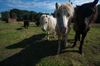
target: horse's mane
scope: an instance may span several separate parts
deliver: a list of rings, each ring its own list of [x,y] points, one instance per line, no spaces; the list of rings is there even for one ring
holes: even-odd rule
[[[69,16],[73,16],[74,10],[72,4],[68,3],[67,4],[63,4],[59,7],[60,11],[62,9],[66,9],[69,14]]]

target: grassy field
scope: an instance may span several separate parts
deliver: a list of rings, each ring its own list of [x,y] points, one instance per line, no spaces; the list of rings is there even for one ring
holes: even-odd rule
[[[51,41],[43,40],[41,39],[46,35],[41,31],[40,27],[37,27],[33,24],[30,25],[29,29],[24,29],[22,26],[24,25],[21,23],[8,23],[0,22],[0,66],[100,66],[100,25],[98,24],[93,26],[89,32],[84,43],[83,54],[81,55],[77,52],[78,50],[78,43],[77,46],[74,48],[68,48],[63,52],[61,52],[57,57],[57,41],[55,39],[49,40]],[[67,46],[71,46],[73,42],[74,32],[72,29],[69,35],[68,42],[69,45]]]

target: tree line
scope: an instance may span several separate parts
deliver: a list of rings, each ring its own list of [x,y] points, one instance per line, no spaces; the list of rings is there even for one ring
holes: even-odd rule
[[[6,21],[9,19],[7,18],[16,18],[18,22],[19,21],[23,21],[24,16],[27,16],[28,20],[30,20],[32,22],[37,22],[38,24],[40,16],[43,14],[45,14],[40,12],[38,13],[34,11],[30,11],[17,9],[10,9],[12,10],[8,11],[1,12],[1,20]],[[98,7],[98,14],[97,18],[96,23],[100,23],[100,5],[96,6]],[[48,13],[44,13],[46,14],[48,14]],[[52,12],[52,14],[53,14],[53,13]]]
[[[1,17],[2,15],[1,20],[5,21],[9,18],[15,18],[16,16],[17,21],[23,21],[24,16],[26,16],[27,14],[28,20],[33,21],[37,21],[34,19],[37,19],[40,14],[41,14],[43,13],[38,13],[34,11],[21,10],[17,9],[10,9],[12,10],[8,11],[1,12]]]

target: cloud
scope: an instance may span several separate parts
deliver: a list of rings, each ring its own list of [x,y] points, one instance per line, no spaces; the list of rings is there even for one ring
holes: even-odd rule
[[[66,0],[61,0],[63,1],[57,0],[41,0],[43,1],[39,0],[35,0],[31,1],[33,0],[30,1],[30,0],[26,2],[27,1],[19,0],[8,0],[7,6],[11,7],[12,8],[16,7],[21,8],[39,8],[43,9],[41,8],[45,9],[43,8],[50,10],[51,8],[51,10],[55,9],[55,4],[56,2],[63,3],[66,1],[67,2]]]
[[[4,7],[4,5],[8,7],[10,8],[8,9],[15,8],[26,10],[31,10],[39,12],[53,12],[55,8],[55,4],[56,2],[60,3],[64,3],[68,1],[69,0],[0,0],[1,4],[2,2]],[[74,5],[80,5],[87,2],[91,2],[94,0],[70,0],[72,1]]]
[[[61,0],[63,1],[57,0],[41,0],[43,1],[39,0],[30,0],[32,1],[28,0],[30,1],[17,0],[6,0],[4,1],[8,1],[7,6],[14,8],[14,7],[23,8],[23,9],[26,8],[40,8],[51,9],[55,9],[55,4],[56,2],[63,3],[66,1],[67,2],[69,0]],[[74,2],[72,3],[75,5],[81,5],[81,4],[94,1],[95,0],[70,0]]]
[[[72,3],[74,3],[74,5],[79,5],[90,2],[93,2],[95,0],[76,0]]]
[[[33,2],[35,1],[31,2],[25,2],[21,0],[8,0],[8,4],[7,5],[11,7],[44,7],[51,8],[52,10],[54,2],[47,1],[39,2]],[[36,1],[38,0],[34,0]]]
[[[40,2],[42,1],[37,2],[37,0],[33,1],[26,2],[21,0],[8,0],[8,2],[9,3],[5,4],[11,8],[17,8],[24,9],[28,9],[33,10],[31,9],[37,8],[44,9],[44,10],[48,9],[49,11],[54,9],[55,7],[55,5],[53,5],[57,2],[53,1],[55,2],[46,1]]]
[[[35,9],[40,11],[45,11],[46,12],[47,11],[53,12],[55,8],[55,4],[56,2],[59,2],[59,3],[64,3],[66,0],[64,1],[62,0],[62,1],[59,1],[59,0],[42,0],[42,1],[41,0],[33,0],[33,1],[32,0],[31,1],[29,0],[29,1],[23,1],[23,0],[7,0],[8,3],[6,5],[9,6],[10,8],[19,8],[20,9],[32,10],[32,9],[35,10]],[[36,9],[37,7],[38,9]],[[40,10],[39,9],[40,9]]]
[[[30,2],[25,2],[21,0],[8,0],[8,4],[10,4],[15,5],[11,7],[18,6],[32,6],[34,4]]]

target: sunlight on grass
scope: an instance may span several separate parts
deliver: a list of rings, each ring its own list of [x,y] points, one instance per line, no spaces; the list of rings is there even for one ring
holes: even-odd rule
[[[81,55],[75,51],[79,50],[78,49],[79,44],[74,48],[70,48],[66,49],[66,52],[60,53],[58,57],[56,56],[57,46],[56,42],[57,43],[55,39],[53,39],[49,41],[42,41],[41,38],[41,37],[43,33],[41,29],[34,24],[32,23],[29,28],[30,29],[24,29],[22,26],[24,25],[21,23],[8,23],[0,22],[0,62],[2,63],[7,61],[8,62],[9,60],[9,63],[12,62],[14,63],[14,61],[12,61],[12,58],[15,58],[20,59],[21,57],[21,60],[15,60],[17,64],[17,65],[14,66],[26,66],[24,65],[33,66],[100,66],[100,25],[94,25],[89,32],[86,38],[84,43],[83,54]],[[69,43],[67,44],[71,45],[69,44],[73,45],[70,42],[74,40],[74,35],[75,33],[72,28],[71,31],[68,37]],[[36,42],[36,40],[41,40],[41,41]],[[21,62],[18,62],[19,61]]]

